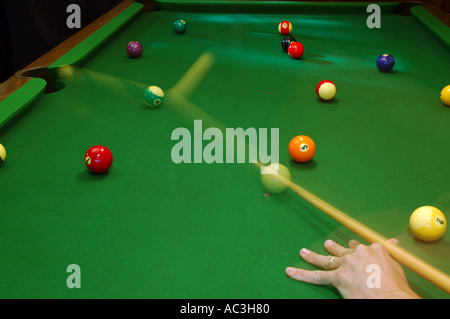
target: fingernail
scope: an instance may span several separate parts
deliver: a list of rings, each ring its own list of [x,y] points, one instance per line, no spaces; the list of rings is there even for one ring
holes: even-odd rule
[[[393,238],[392,238],[388,240],[389,243],[394,245],[398,245],[399,243],[397,239]]]
[[[311,251],[305,248],[302,248],[300,252],[301,253],[299,254],[304,256],[310,253]]]
[[[329,239],[330,240],[326,240],[324,244],[326,245],[324,246],[330,246],[334,244],[335,244],[335,242]]]
[[[289,267],[286,268],[286,273],[289,274],[293,274],[295,272],[295,268]]]

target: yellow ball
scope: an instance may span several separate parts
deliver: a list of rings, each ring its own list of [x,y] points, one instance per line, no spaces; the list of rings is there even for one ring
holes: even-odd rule
[[[425,241],[433,241],[439,239],[445,232],[447,226],[447,222],[445,217],[443,213],[438,209],[434,207],[430,206],[423,206],[415,210],[412,214],[409,222],[410,228],[414,235],[418,238]]]
[[[5,161],[6,157],[6,151],[2,144],[0,144],[0,165]]]
[[[441,92],[440,96],[442,101],[446,106],[450,106],[450,85],[449,85],[445,87],[444,88]]]
[[[263,186],[267,192],[275,194],[280,193],[286,190],[291,179],[291,175],[288,169],[284,165],[276,163],[273,163],[268,166],[264,167],[261,172],[261,181]]]

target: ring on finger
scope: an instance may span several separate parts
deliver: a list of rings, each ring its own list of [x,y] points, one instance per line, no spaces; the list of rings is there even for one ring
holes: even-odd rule
[[[332,262],[335,257],[336,256],[331,256],[331,259],[330,257],[328,265],[330,270],[333,270],[332,263]]]

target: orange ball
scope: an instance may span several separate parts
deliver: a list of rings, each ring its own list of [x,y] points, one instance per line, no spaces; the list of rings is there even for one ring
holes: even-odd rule
[[[289,145],[289,153],[293,160],[299,162],[307,162],[311,160],[315,154],[316,148],[314,141],[309,137],[304,135],[295,136],[291,141]]]

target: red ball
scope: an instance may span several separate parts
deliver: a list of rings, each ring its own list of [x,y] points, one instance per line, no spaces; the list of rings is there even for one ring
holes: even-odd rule
[[[293,42],[289,45],[288,49],[288,53],[291,57],[295,59],[299,59],[304,53],[304,47],[301,43],[297,42]]]
[[[324,80],[320,82],[319,82],[317,86],[316,87],[316,93],[321,100],[327,101],[333,99],[335,96],[337,91],[336,86],[332,81],[328,80]]]
[[[99,145],[90,147],[85,156],[85,163],[88,169],[92,172],[98,174],[104,173],[108,171],[111,166],[113,162],[113,157],[111,151],[107,147]]]

